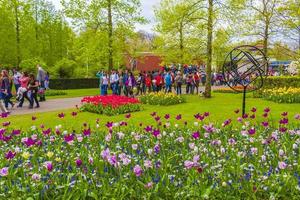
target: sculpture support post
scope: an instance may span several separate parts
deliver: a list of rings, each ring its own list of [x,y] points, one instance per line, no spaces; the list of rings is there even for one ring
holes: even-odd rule
[[[266,56],[263,51],[255,46],[246,45],[242,45],[235,48],[226,56],[223,66],[223,77],[227,85],[233,90],[239,93],[243,92],[242,113],[243,117],[246,113],[246,93],[254,91],[260,89],[263,85],[264,81],[263,80],[268,74],[268,61]]]
[[[242,114],[243,116],[247,113],[245,113],[246,101],[246,91],[247,87],[244,87],[243,92],[243,97],[242,110]]]

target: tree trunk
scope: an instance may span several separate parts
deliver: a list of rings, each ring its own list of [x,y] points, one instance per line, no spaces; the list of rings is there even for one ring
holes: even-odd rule
[[[21,61],[20,43],[20,30],[19,19],[19,15],[18,11],[19,3],[18,1],[15,1],[14,4],[15,17],[15,21],[16,27],[15,26],[16,32],[16,47],[17,53],[16,57],[17,61],[17,66],[18,68]]]
[[[204,97],[206,98],[210,98],[211,96],[211,81],[212,63],[212,51],[213,33],[213,0],[208,0],[209,5],[208,10],[208,15],[207,32],[208,30],[207,37],[207,54],[206,73],[206,79]]]
[[[179,35],[180,39],[179,37],[180,43],[179,47],[180,45],[180,63],[183,63],[183,56],[184,58],[183,51],[184,48],[183,41],[184,43],[183,38],[183,29],[182,22],[179,29]]]
[[[112,70],[113,68],[113,45],[112,47],[113,39],[113,32],[112,15],[112,0],[108,0],[108,50],[109,56],[108,60],[109,68],[107,69]]]
[[[38,42],[38,38],[39,40],[38,35],[39,37],[38,32],[38,7],[39,1],[37,0],[35,2],[35,50],[36,56],[40,56]]]
[[[267,19],[266,21],[264,33],[263,47],[263,51],[266,56],[267,58],[268,56],[268,50],[269,34],[269,23]]]

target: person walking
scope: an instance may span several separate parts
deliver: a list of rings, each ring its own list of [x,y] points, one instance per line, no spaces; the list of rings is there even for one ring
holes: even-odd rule
[[[40,96],[40,101],[43,102],[41,101],[46,101],[45,96],[45,83],[46,73],[42,67],[38,64],[37,67],[38,71],[37,76],[37,81],[39,82],[40,92],[39,90]]]
[[[4,103],[7,110],[9,105],[9,104],[13,107],[14,107],[14,103],[10,100],[12,97],[11,88],[10,79],[8,73],[8,71],[6,70],[2,70],[1,75],[2,75],[1,88],[2,98],[4,99]]]
[[[4,94],[4,92],[3,94],[1,89],[0,92],[0,108],[2,113],[9,113],[4,104],[4,96],[5,98]],[[0,88],[2,88],[2,76],[0,72]]]
[[[150,73],[149,71],[146,75],[145,80],[145,84],[148,91],[149,94],[152,90],[151,91],[152,87],[152,78]]]
[[[103,72],[102,75],[101,84],[100,82],[101,88],[101,96],[106,96],[107,94],[108,86],[109,82],[109,78],[107,74],[105,73],[107,72]]]
[[[140,94],[141,93],[142,95],[143,91],[142,86],[142,81],[143,77],[142,73],[139,73],[139,74],[136,81],[136,85],[137,89],[136,96]]]
[[[20,99],[19,104],[17,107],[22,107],[24,102],[25,97],[28,101],[31,106],[31,99],[27,96],[29,96],[28,93],[28,84],[30,80],[28,76],[28,73],[27,72],[23,72],[22,77],[20,79],[21,88],[24,88],[22,95]]]
[[[99,80],[99,86],[100,94],[101,96],[102,86],[102,82],[103,74],[103,70],[102,72],[98,71],[96,75],[96,76]]]
[[[172,78],[170,72],[171,71],[167,72],[164,78],[165,82],[164,80],[165,84],[165,93],[170,93],[172,90]]]
[[[29,108],[31,108],[32,109],[34,105],[34,101],[36,104],[36,108],[39,108],[40,107],[39,102],[37,98],[38,91],[39,85],[39,80],[38,82],[33,74],[30,74],[29,77],[28,90],[30,94],[30,100],[31,100]]]
[[[200,76],[199,78],[198,72],[194,72],[193,81],[194,79],[194,87],[193,92],[195,88],[196,90],[196,94],[200,93],[199,92]]]
[[[22,74],[15,69],[13,69],[13,85],[14,83],[16,93],[17,93],[20,86],[21,86],[19,78],[20,79],[22,75]]]
[[[48,90],[51,88],[49,86],[50,82],[50,76],[49,72],[46,72],[45,81],[45,89]]]
[[[125,96],[128,96],[127,86],[128,82],[128,78],[129,74],[128,76],[128,71],[126,68],[125,73],[123,73],[122,80],[122,82],[123,92]]]
[[[113,70],[111,75],[110,78],[110,82],[112,91],[114,95],[118,95],[118,85],[119,77],[115,70]]]
[[[176,76],[175,79],[176,91],[177,95],[181,95],[182,93],[183,76],[182,75],[180,71],[178,71]]]
[[[128,94],[130,97],[134,97],[133,90],[133,89],[136,85],[136,81],[134,76],[132,72],[130,72],[128,77],[128,81],[127,88]]]

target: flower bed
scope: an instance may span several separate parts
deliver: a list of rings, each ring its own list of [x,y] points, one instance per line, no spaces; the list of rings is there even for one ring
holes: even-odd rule
[[[108,96],[102,96],[84,97],[81,101],[83,104],[80,109],[84,111],[101,114],[109,115],[109,116],[127,113],[133,112],[142,110],[141,109],[140,101],[134,98],[130,98],[123,96],[110,95]]]
[[[236,86],[232,87],[236,90],[234,90],[228,86],[226,87],[224,87],[213,90],[214,92],[219,93],[242,93],[244,89],[242,86]],[[249,87],[247,87],[247,90],[251,90],[252,89],[249,85]]]
[[[129,122],[131,115],[126,115],[123,121],[100,124],[98,120],[89,124],[83,124],[81,130],[73,130],[72,127],[57,125],[56,127],[32,126],[30,130],[24,131],[10,128],[11,124],[7,121],[3,122],[0,131],[0,151],[3,152],[0,158],[0,196],[7,199],[27,198],[46,199],[98,199],[102,198],[113,199],[119,198],[128,199],[250,199],[269,199],[271,195],[279,199],[298,199],[300,195],[299,149],[300,143],[300,115],[290,116],[287,112],[282,113],[281,120],[273,124],[270,118],[271,112],[269,108],[259,112],[254,107],[249,114],[241,117],[238,109],[232,113],[232,118],[216,125],[209,120],[209,112],[194,114],[195,119],[188,122],[179,114],[174,116],[169,115],[161,116],[154,112],[149,117],[154,119],[152,123],[135,126]],[[71,113],[75,120],[80,114]],[[65,114],[61,113],[57,116],[63,119]],[[255,117],[263,115],[262,121]]]
[[[287,88],[283,87],[285,88],[281,88],[269,89],[263,90],[262,94],[262,98],[279,103],[300,103],[300,88]]]
[[[139,97],[140,101],[145,104],[154,105],[162,105],[166,106],[169,105],[173,105],[183,103],[185,102],[185,100],[183,96],[174,94],[175,93],[169,93],[159,92],[157,93],[150,93]]]

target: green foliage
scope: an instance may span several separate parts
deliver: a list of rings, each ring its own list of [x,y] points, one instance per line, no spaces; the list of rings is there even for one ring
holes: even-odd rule
[[[78,67],[75,61],[64,58],[56,63],[54,67],[54,70],[57,75],[58,78],[72,78],[74,74],[74,70]]]
[[[175,93],[169,93],[159,92],[157,93],[151,93],[144,95],[140,96],[139,99],[143,104],[155,105],[159,105],[166,106],[178,104],[186,102],[183,96],[174,94]]]
[[[48,0],[41,0],[37,1],[33,0],[2,0],[0,3],[0,22],[1,26],[0,31],[0,47],[5,50],[0,52],[0,62],[11,65],[18,66],[18,57],[22,63],[22,61],[27,61],[28,59],[39,58],[44,61],[47,66],[52,66],[59,60],[67,56],[67,50],[70,49],[70,40],[74,35],[71,29],[63,19],[62,13],[55,10],[54,6]],[[15,40],[18,35],[19,37],[19,41]],[[20,28],[17,32],[16,27]]]
[[[288,87],[296,88],[300,88],[300,77],[292,76],[281,76],[277,77],[268,77],[264,82],[264,88],[268,89],[269,88],[280,88],[285,87],[290,88]]]
[[[27,71],[25,72],[36,74],[37,72],[37,64],[40,64],[45,70],[47,67],[44,61],[39,58],[32,58],[30,59],[23,60],[20,64],[20,67],[22,71]]]

